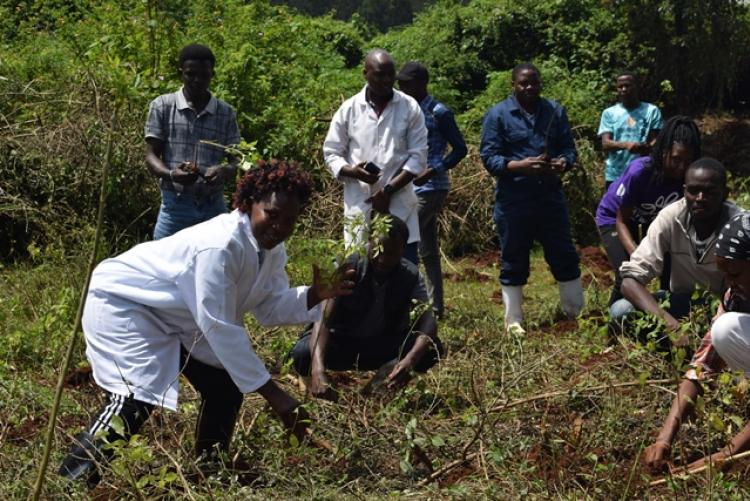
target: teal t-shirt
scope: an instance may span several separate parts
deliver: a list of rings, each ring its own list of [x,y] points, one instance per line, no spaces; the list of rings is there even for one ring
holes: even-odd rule
[[[628,110],[620,102],[606,109],[602,114],[598,132],[599,137],[605,133],[611,133],[614,141],[646,142],[651,132],[661,130],[663,125],[660,110],[651,103],[641,102],[638,107]],[[605,174],[605,181],[614,181],[620,176],[630,162],[640,155],[626,150],[618,150],[610,152],[606,161]]]

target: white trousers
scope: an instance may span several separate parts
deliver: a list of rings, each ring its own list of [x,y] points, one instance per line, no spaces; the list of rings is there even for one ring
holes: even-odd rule
[[[91,364],[94,378],[100,387],[116,395],[133,395],[136,400],[176,410],[179,385],[180,341],[178,335],[170,334],[170,328],[145,306],[114,296],[97,292],[88,292],[82,322],[86,343],[86,354]]]
[[[711,328],[711,339],[714,348],[731,369],[743,371],[750,376],[750,314],[744,313],[728,312],[721,315],[713,324]]]

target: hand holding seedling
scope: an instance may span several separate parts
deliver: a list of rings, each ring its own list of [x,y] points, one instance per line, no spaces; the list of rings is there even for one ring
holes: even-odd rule
[[[295,406],[279,414],[283,424],[300,442],[308,435],[308,428],[311,422],[311,418],[305,409],[295,400]]]
[[[279,387],[273,380],[270,380],[257,390],[266,400],[274,411],[279,417],[285,427],[301,441],[306,435],[306,431],[310,422],[310,415],[300,406],[298,401],[292,397]]]
[[[212,184],[223,181],[224,177],[224,166],[218,165],[208,167],[202,177],[206,182],[208,184]]]
[[[381,214],[388,214],[390,207],[391,195],[382,189],[380,189],[367,200],[372,204],[373,210]]]
[[[680,322],[676,319],[669,313],[665,311],[663,317],[667,329],[671,331],[678,331],[680,328]]]
[[[311,381],[310,392],[314,397],[336,402],[338,401],[338,394],[329,381],[324,370],[316,370],[311,375]]]
[[[410,375],[414,365],[413,359],[407,355],[407,356],[400,360],[386,378],[386,384],[388,389],[393,390],[398,390],[404,387],[410,379]]]
[[[550,169],[549,164],[549,157],[545,154],[532,157],[528,157],[521,160],[513,160],[508,162],[507,167],[511,172],[527,175],[540,175],[548,173]]]
[[[185,185],[192,185],[197,179],[199,175],[199,171],[196,165],[192,162],[185,161],[183,162],[170,172],[170,177],[173,182]]]
[[[308,290],[307,301],[308,309],[313,307],[323,300],[341,296],[349,295],[353,292],[354,284],[353,279],[356,271],[350,267],[346,268],[341,274],[337,274],[331,281],[326,280],[322,277],[320,269],[317,265],[313,265],[313,279],[312,284]]]

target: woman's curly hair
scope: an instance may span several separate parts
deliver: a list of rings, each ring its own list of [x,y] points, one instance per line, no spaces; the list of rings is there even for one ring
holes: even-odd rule
[[[256,167],[247,172],[240,181],[233,196],[233,207],[244,213],[249,213],[253,203],[261,200],[270,194],[282,192],[296,196],[302,207],[307,205],[313,190],[312,177],[296,162],[273,159],[269,161],[259,160]]]

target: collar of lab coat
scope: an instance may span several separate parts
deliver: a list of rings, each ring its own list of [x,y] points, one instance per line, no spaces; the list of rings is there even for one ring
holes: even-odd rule
[[[354,96],[354,100],[358,106],[363,107],[368,107],[369,105],[366,95],[367,85],[364,85],[361,91]],[[402,100],[408,98],[405,94],[398,90],[394,88],[393,91],[393,96],[388,104],[387,109],[392,105],[396,105]]]
[[[262,249],[253,234],[249,214],[244,213],[235,208],[232,213],[238,220],[238,224],[242,229],[242,234],[246,237],[248,241],[258,254],[262,250],[264,251],[266,260],[272,255],[274,255],[281,251],[284,247],[284,242],[279,243],[278,245],[271,249]]]

